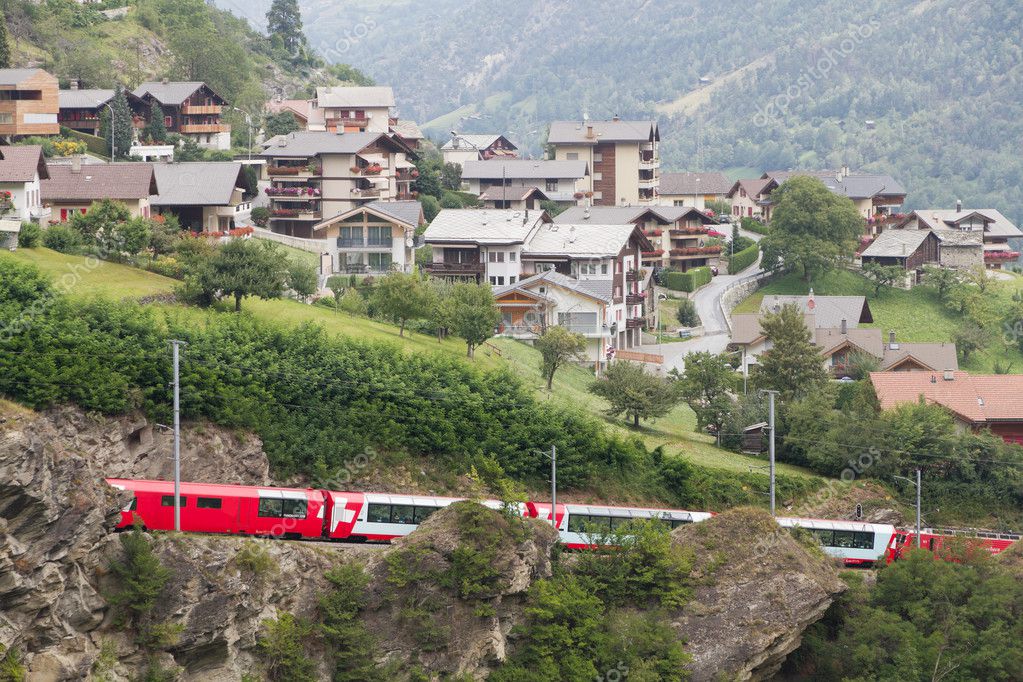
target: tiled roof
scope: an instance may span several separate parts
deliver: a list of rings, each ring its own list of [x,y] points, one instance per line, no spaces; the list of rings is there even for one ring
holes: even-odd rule
[[[160,194],[152,197],[151,202],[154,206],[229,206],[236,187],[242,184],[241,178],[242,164],[230,162],[175,162],[154,164],[154,171]]]
[[[945,380],[943,372],[875,372],[870,375],[882,409],[890,409],[900,404],[919,402],[921,395],[927,403],[942,405],[969,422],[980,423],[995,421],[1023,421],[1023,375],[973,375],[960,371],[954,371],[951,381]]]
[[[486,201],[520,201],[524,200],[534,193],[539,193],[542,199],[546,199],[549,197],[541,189],[534,185],[492,185],[480,195],[480,199]]]
[[[727,194],[733,185],[724,174],[717,172],[696,173],[692,172],[680,172],[676,173],[662,173],[660,180],[660,195],[694,195]]]
[[[892,349],[889,344],[885,344],[881,370],[885,371],[902,363],[908,359],[912,359],[934,371],[942,372],[947,369],[958,370],[957,350],[955,343],[899,343],[897,349]]]
[[[296,131],[285,135],[277,136],[269,141],[260,156],[269,158],[282,157],[307,158],[323,154],[356,154],[381,138],[390,139],[386,134],[375,132],[353,132],[338,134],[322,131]]]
[[[996,209],[970,209],[961,211],[937,209],[922,209],[913,212],[911,218],[915,216],[922,227],[933,229],[947,229],[953,227],[956,222],[974,214],[978,214],[990,221],[985,229],[984,234],[992,236],[1017,237],[1023,236],[1023,232]]]
[[[40,145],[14,145],[0,147],[0,182],[33,182],[37,171],[41,178],[48,178],[48,171]]]
[[[523,255],[563,255],[576,258],[617,256],[628,243],[633,234],[637,232],[637,228],[630,224],[609,225],[591,224],[558,224],[542,225],[523,248]]]
[[[458,134],[457,137],[447,140],[441,147],[441,151],[466,150],[485,150],[497,141],[503,137],[513,150],[518,148],[510,142],[507,137],[499,134]]]
[[[731,343],[739,345],[745,345],[750,344],[763,336],[763,331],[760,322],[760,315],[757,313],[738,313],[731,316],[732,330]]]
[[[844,344],[848,343],[865,352],[877,358],[882,358],[883,348],[881,330],[864,328],[847,328],[846,333],[842,333],[840,328],[816,328],[815,333],[815,342],[821,349],[821,354],[830,355]]]
[[[611,121],[556,121],[551,123],[548,139],[549,144],[596,144],[602,142],[646,142],[660,139],[656,121],[635,121],[613,120]],[[593,137],[589,137],[589,128],[593,129]]]
[[[590,297],[608,303],[613,300],[613,281],[609,279],[578,279],[553,271],[548,271],[527,277],[516,284],[495,288],[495,296],[504,294],[516,289],[530,290],[543,283],[549,283]]]
[[[865,297],[861,296],[815,296],[812,308],[809,304],[810,296],[766,295],[762,301],[760,313],[770,312],[786,305],[795,305],[802,313],[814,315],[816,328],[840,328],[842,319],[846,320],[848,328],[854,328],[861,322],[872,322],[872,316]]]
[[[422,206],[419,201],[386,201],[379,200],[368,203],[364,206],[388,215],[404,223],[413,227],[417,227],[424,222]]]
[[[478,209],[443,209],[434,219],[424,233],[425,242],[453,242],[489,245],[524,243],[531,232],[535,230],[545,218],[546,214],[542,211],[525,212],[516,210]]]
[[[772,179],[757,178],[752,179],[740,179],[728,190],[727,195],[729,197],[733,196],[740,188],[744,190],[749,198],[753,199],[761,193],[767,185],[773,183]]]
[[[63,90],[59,90],[59,108],[64,109],[71,108],[94,109],[98,108],[108,102],[114,97],[115,91],[111,89],[73,89]]]
[[[885,230],[860,254],[865,257],[907,257],[913,254],[929,236],[930,232],[926,230]]]
[[[77,173],[71,165],[48,165],[49,179],[41,181],[41,197],[43,201],[89,201],[105,199],[126,200],[140,200],[159,192],[152,163],[111,163],[107,164],[83,165]]]
[[[511,180],[522,179],[581,179],[587,175],[587,165],[585,161],[571,160],[494,159],[485,161],[475,160],[466,161],[463,165],[462,179],[495,179],[506,178]]]
[[[147,93],[163,105],[180,105],[197,91],[204,86],[208,87],[204,82],[194,81],[185,81],[181,82],[171,81],[165,83],[161,81],[144,82],[132,92],[136,97],[143,98]]]
[[[392,88],[385,86],[336,86],[332,87],[316,87],[316,96],[319,108],[388,108],[396,106]]]
[[[291,99],[289,100],[272,100],[268,101],[265,108],[268,112],[276,114],[286,111],[307,121],[309,117],[310,113],[311,104],[309,100],[301,99]]]

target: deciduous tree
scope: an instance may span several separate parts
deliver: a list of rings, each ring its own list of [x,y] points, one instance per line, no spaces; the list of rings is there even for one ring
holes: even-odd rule
[[[735,372],[727,362],[727,357],[706,352],[695,352],[686,354],[684,361],[685,371],[677,381],[680,394],[696,414],[698,426],[703,427],[710,425],[719,430],[727,415],[732,403],[727,394],[732,385]]]
[[[603,377],[591,384],[589,391],[609,401],[610,406],[607,411],[612,417],[624,414],[638,428],[641,420],[663,416],[675,406],[679,399],[679,394],[674,384],[647,373],[641,365],[627,362],[616,362],[608,367]]]
[[[465,341],[467,346],[467,356],[473,359],[475,348],[494,335],[496,327],[500,321],[500,313],[496,307],[492,290],[489,286],[480,284],[461,283],[455,285],[452,292],[451,327],[454,333]]]
[[[874,296],[880,296],[881,292],[892,287],[901,279],[906,278],[906,272],[901,266],[895,265],[884,265],[874,262],[868,262],[863,265],[863,271],[866,276],[874,282]]]
[[[277,245],[272,242],[235,239],[221,246],[206,266],[199,269],[198,282],[204,292],[234,297],[236,312],[240,311],[242,298],[256,296],[265,300],[279,298],[286,284],[287,278],[286,264]]]
[[[376,286],[373,295],[374,308],[384,317],[399,323],[399,336],[403,337],[406,324],[409,320],[423,317],[429,312],[430,296],[424,281],[417,274],[391,273],[382,278]]]
[[[540,370],[549,392],[552,388],[553,379],[558,369],[563,365],[574,360],[582,359],[586,346],[586,338],[580,334],[571,332],[561,326],[551,326],[535,340],[534,346],[541,354]]]

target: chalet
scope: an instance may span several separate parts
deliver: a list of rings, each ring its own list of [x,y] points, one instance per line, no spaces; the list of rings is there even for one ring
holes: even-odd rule
[[[421,204],[417,201],[376,201],[358,206],[315,225],[312,231],[317,238],[326,238],[333,272],[348,274],[380,274],[393,271],[411,272],[415,262],[415,242],[416,232],[425,222]]]
[[[89,134],[98,136],[101,132],[100,123],[103,112],[114,97],[115,93],[114,89],[80,89],[74,88],[59,90],[59,114],[58,119],[61,126]],[[143,101],[130,92],[125,93],[137,124],[143,121],[146,107]]]
[[[517,158],[517,148],[505,135],[493,134],[455,134],[440,148],[445,163],[453,163],[462,167],[466,161],[483,161],[495,158]]]
[[[58,115],[59,110],[58,82],[56,77],[41,69],[35,68],[13,69],[0,69],[0,138],[9,141],[27,136],[42,135],[57,135],[59,131]]]
[[[311,114],[312,107],[314,100],[310,99],[284,99],[279,98],[270,100],[266,103],[265,110],[268,114],[290,113],[294,117],[299,130],[316,130],[316,124]],[[320,131],[325,130],[321,123]]]
[[[916,272],[921,270],[925,264],[935,264],[939,263],[940,240],[934,232],[929,230],[889,230],[880,234],[861,254],[862,264],[874,263],[884,266],[896,265],[907,272]]]
[[[924,402],[942,406],[950,411],[961,428],[976,431],[988,430],[1006,442],[1023,444],[1023,401],[1019,400],[1023,392],[1023,375],[972,375],[965,372],[952,370],[937,372],[872,372],[870,377],[882,409],[892,409],[901,404]]]
[[[417,124],[413,121],[406,119],[399,119],[392,116],[389,123],[389,130],[392,135],[396,137],[407,146],[414,151],[420,150],[422,143],[426,138]]]
[[[490,188],[496,186],[539,187],[549,199],[554,201],[578,203],[584,201],[584,191],[588,169],[585,161],[560,161],[494,158],[486,161],[469,160],[463,163],[462,180],[468,184],[469,192],[479,196],[487,192]]]
[[[963,209],[960,202],[954,210],[934,209],[925,209],[913,211],[895,227],[902,229],[949,231],[981,235],[983,243],[983,261],[987,268],[1000,269],[1005,264],[1018,261],[1021,253],[1013,249],[1007,240],[1023,238],[1023,232],[996,209]]]
[[[175,214],[182,227],[194,232],[221,232],[235,228],[235,217],[244,200],[242,164],[227,162],[178,162],[153,164],[153,168],[160,193],[149,198],[154,213],[162,215]]]
[[[143,114],[148,120],[150,104],[155,101],[160,105],[168,132],[176,133],[192,139],[201,146],[219,150],[229,150],[231,146],[231,126],[222,121],[223,110],[229,103],[203,82],[170,82],[166,80],[156,82],[145,82],[133,91],[133,95],[143,102]]]
[[[768,222],[770,218],[770,205],[769,196],[770,192],[776,185],[772,179],[753,178],[755,179],[742,179],[735,182],[726,194],[726,198],[731,201],[732,215],[738,218],[749,217]]]
[[[697,173],[693,172],[681,172],[661,174],[658,201],[660,205],[694,207],[702,211],[708,202],[725,200],[733,185],[722,173],[718,172]]]
[[[49,172],[40,145],[17,145],[0,147],[0,218],[15,219],[19,222],[44,220],[45,215],[42,202],[41,181],[49,178]]]
[[[537,186],[523,185],[492,185],[479,196],[485,207],[496,209],[531,210],[541,210],[542,202],[550,200],[550,196]]]
[[[51,208],[51,220],[63,222],[75,213],[86,213],[95,201],[110,199],[124,203],[133,217],[147,217],[151,216],[150,197],[159,194],[158,186],[152,163],[82,164],[77,157],[69,164],[48,164],[47,169],[49,177],[41,181],[42,202]]]
[[[300,131],[270,139],[260,156],[267,161],[262,169],[264,189],[270,200],[271,217],[270,228],[277,233],[307,238],[312,236],[314,226],[363,204],[378,201],[405,201],[413,199],[411,185],[416,175],[414,164],[409,160],[415,154],[398,139],[385,133],[363,132],[337,134],[326,132]]]

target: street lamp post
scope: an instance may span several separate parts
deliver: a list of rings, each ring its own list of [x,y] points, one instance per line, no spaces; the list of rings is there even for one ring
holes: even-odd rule
[[[114,128],[115,122],[115,118],[114,111],[110,103],[103,103],[110,111],[110,124],[109,128],[111,152],[111,163],[115,162],[116,158],[115,149],[115,132]]]

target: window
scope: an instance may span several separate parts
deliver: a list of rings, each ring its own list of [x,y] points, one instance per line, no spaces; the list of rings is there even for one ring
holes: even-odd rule
[[[172,127],[172,117],[170,116],[164,116],[164,126],[168,128]]]
[[[367,255],[368,257],[368,262],[370,269],[377,271],[385,271],[390,269],[392,262],[392,257],[390,253],[371,253]]]
[[[307,501],[304,499],[287,499],[262,497],[259,501],[257,516],[262,517],[291,518],[305,518],[307,514]]]
[[[508,253],[508,261],[511,262],[516,262],[517,258],[517,253],[513,251],[512,251]]]
[[[510,285],[516,283],[517,278],[515,277],[517,276],[509,276],[508,280]]]
[[[222,498],[197,497],[196,507],[202,509],[222,509]]]
[[[416,506],[414,509],[414,516],[413,514],[414,523],[418,525],[422,522],[438,509],[437,507],[426,507]]]
[[[595,263],[576,263],[575,271],[577,275],[596,275],[598,271],[598,265]]]
[[[603,176],[602,172],[594,172],[593,175],[593,180],[596,181],[601,181],[603,180]]]
[[[490,276],[489,279],[490,283],[493,287],[497,285],[497,278],[494,276]]]
[[[550,192],[554,192],[558,191],[558,179],[546,179],[546,191]]]
[[[390,227],[376,226],[378,227],[368,227],[368,246],[392,246],[393,241]]]
[[[367,521],[373,523],[389,523],[390,515],[390,505],[382,504],[374,504],[372,503],[368,505],[367,517]]]
[[[872,549],[874,544],[874,534],[869,532],[850,531],[822,529],[813,529],[812,533],[818,540],[822,546],[829,547],[849,549]]]
[[[164,495],[161,499],[161,506],[166,507],[174,507],[174,495]],[[180,507],[183,508],[187,506],[187,499],[184,495],[179,497],[180,503]]]
[[[488,261],[491,263],[505,263],[505,253],[500,251],[490,251],[488,254]]]
[[[498,287],[499,286],[503,286],[505,283],[505,277],[503,276],[497,276],[496,278]]]
[[[555,263],[547,263],[539,262],[534,265],[534,268],[537,273],[541,273],[555,270]]]
[[[602,263],[601,266],[601,274],[608,274],[609,270],[608,265],[607,263]]]
[[[595,163],[599,163],[603,162],[603,157],[602,153],[598,152],[593,154],[593,162]]]
[[[410,525],[414,523],[414,507],[411,505],[391,505],[391,523],[396,524],[408,524]]]
[[[578,152],[570,152],[566,154],[566,159],[569,160],[578,160],[579,156]]]
[[[0,124],[13,124],[14,120],[13,119],[13,113],[0,113]]]

